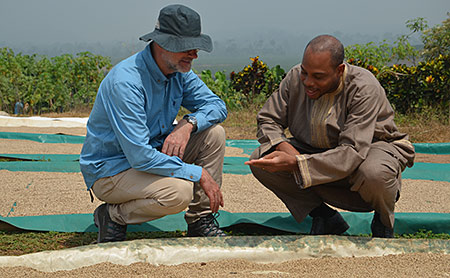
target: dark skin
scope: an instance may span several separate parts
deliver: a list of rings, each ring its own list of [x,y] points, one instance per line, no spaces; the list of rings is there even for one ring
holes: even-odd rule
[[[166,75],[176,72],[187,72],[191,69],[192,61],[198,57],[197,54],[198,50],[195,49],[182,52],[170,52],[160,47],[157,43],[153,42],[151,48],[153,57],[161,71]],[[182,118],[172,132],[165,138],[161,152],[171,156],[177,156],[181,159],[183,158],[185,149],[190,138],[191,133],[193,129],[193,125],[186,120]],[[210,207],[213,212],[217,212],[220,206],[223,207],[224,205],[223,197],[221,192],[219,186],[208,172],[208,171],[202,168],[202,174],[199,183],[210,201]]]
[[[338,87],[346,65],[341,64],[336,67],[331,64],[331,53],[327,51],[319,52],[315,52],[308,48],[307,47],[304,54],[301,67],[302,71],[300,77],[301,81],[305,88],[305,91],[309,98],[314,99],[318,99],[323,95],[335,91]],[[301,154],[292,145],[287,142],[282,142],[276,146],[275,151],[259,159],[247,161],[245,164],[259,168],[269,172],[292,172],[299,169],[298,168],[296,156]]]

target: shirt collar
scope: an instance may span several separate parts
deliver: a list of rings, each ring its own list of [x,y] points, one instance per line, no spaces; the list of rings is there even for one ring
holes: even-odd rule
[[[337,94],[343,90],[344,86],[344,81],[346,77],[347,73],[347,65],[344,63],[345,68],[340,80],[340,83],[337,89],[331,93],[330,94],[330,95],[334,95]]]
[[[173,77],[177,74],[175,73],[169,74],[167,77],[164,75],[158,66],[152,55],[151,50],[150,44],[148,44],[143,51],[143,58],[152,77],[155,81],[159,83],[164,82]]]

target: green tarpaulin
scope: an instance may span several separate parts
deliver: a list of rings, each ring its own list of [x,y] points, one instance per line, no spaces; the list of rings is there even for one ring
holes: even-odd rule
[[[30,140],[43,143],[64,143],[83,144],[85,136],[79,136],[60,134],[50,134],[28,133],[4,132],[0,132],[0,139]],[[417,153],[440,154],[450,154],[450,143],[414,143],[415,148]],[[243,149],[245,154],[251,154],[251,152],[259,146],[258,140],[227,140],[226,145],[230,147],[237,147]]]
[[[0,159],[9,159],[12,161],[4,161],[0,162],[0,170],[19,171],[28,171],[59,172],[80,172],[79,161],[78,163],[79,155],[49,154],[50,155],[40,154],[31,155],[19,154],[0,154]],[[402,173],[402,177],[406,179],[417,179],[441,181],[445,181],[450,182],[450,164],[426,163],[419,163],[414,164],[413,168],[408,168]],[[249,159],[246,157],[225,157],[223,173],[244,175],[251,174],[250,168],[243,163]],[[24,161],[16,161],[15,159],[20,160]]]
[[[93,222],[93,218],[92,214],[70,214],[68,215],[56,215],[13,217],[0,217],[0,229],[7,229],[13,227],[24,230],[37,231],[80,232],[96,232],[97,230]],[[256,225],[264,229],[264,227],[286,232],[299,233],[308,233],[311,225],[311,218],[307,217],[302,223],[297,223],[289,213],[232,213],[225,211],[220,211],[220,215],[217,219],[221,227],[226,228],[245,224]],[[395,232],[399,234],[410,233],[414,233],[422,229],[427,230],[431,230],[435,233],[446,233],[450,234],[450,214],[442,213],[396,213]],[[137,225],[129,225],[128,231],[167,231],[186,230],[186,224],[184,218],[184,212],[173,215],[170,215],[153,221]],[[351,228],[344,234],[349,235],[369,234],[373,213],[342,212],[344,218],[349,224]]]

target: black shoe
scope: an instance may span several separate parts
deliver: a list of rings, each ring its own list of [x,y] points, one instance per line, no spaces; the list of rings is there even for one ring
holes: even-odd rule
[[[121,225],[111,220],[108,210],[108,204],[103,204],[95,209],[94,214],[94,222],[98,230],[98,234],[97,243],[123,241],[126,239],[126,235],[127,225]]]
[[[187,234],[188,237],[222,237],[227,236],[220,228],[215,216],[212,213],[208,215],[203,217],[202,217],[197,221],[188,225],[188,229]]]
[[[313,218],[311,230],[309,235],[328,235],[326,234],[340,235],[344,233],[349,227],[347,223],[343,218],[340,213],[336,211],[334,215],[328,218],[318,216]]]
[[[383,224],[380,219],[380,214],[376,212],[375,211],[374,216],[371,224],[372,236],[372,237],[387,238],[394,238],[394,232],[393,228],[389,228],[383,225]]]

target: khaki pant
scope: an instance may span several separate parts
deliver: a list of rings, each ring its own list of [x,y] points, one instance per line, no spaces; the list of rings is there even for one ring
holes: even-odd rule
[[[161,176],[139,171],[131,168],[114,176],[100,179],[95,182],[92,189],[97,198],[109,204],[109,213],[112,220],[122,225],[142,223],[160,218],[166,215],[179,213],[188,207],[185,217],[187,224],[195,222],[202,216],[211,213],[209,199],[199,184],[182,179]],[[222,173],[225,148],[225,131],[221,126],[216,125],[200,133],[192,135],[187,145],[183,160],[184,162],[201,166],[208,171],[213,178],[220,186],[222,182]]]
[[[401,172],[405,167],[399,160],[400,154],[394,146],[385,142],[377,142],[372,145],[367,157],[357,170],[346,178],[335,182],[313,186],[302,190],[296,183],[292,174],[285,172],[271,173],[255,167],[251,167],[254,176],[266,187],[277,195],[284,203],[292,214],[296,221],[301,222],[313,209],[317,207],[323,202],[339,208],[351,211],[364,212],[368,212],[375,210],[380,213],[382,223],[388,227],[393,227],[394,223],[394,211],[395,203],[398,199],[401,186]],[[262,156],[258,147],[251,156],[251,159],[256,159]]]

